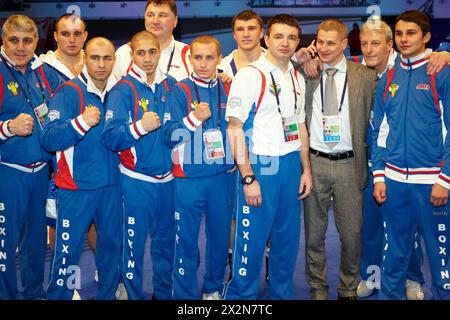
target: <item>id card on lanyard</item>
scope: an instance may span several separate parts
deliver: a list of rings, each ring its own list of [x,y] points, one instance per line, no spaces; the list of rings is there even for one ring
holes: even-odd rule
[[[323,93],[323,82],[321,77],[320,84],[320,91],[322,106],[322,128],[323,136],[322,134],[323,142],[328,143],[337,143],[342,141],[342,128],[341,117],[340,115],[344,101],[347,88],[347,74],[346,74],[343,91],[342,91],[340,103],[337,115],[327,116],[323,115],[324,111],[324,107],[323,100],[324,102]]]
[[[221,108],[220,107],[221,103],[220,84],[219,80],[217,80],[218,94],[218,117],[217,128],[206,131],[203,132],[203,141],[205,149],[206,155],[207,160],[217,159],[225,157],[225,152],[222,133],[220,129]],[[197,100],[200,104],[200,99],[197,84],[193,81]]]
[[[273,87],[274,89],[274,94],[276,98],[278,110],[282,120],[283,133],[284,137],[284,141],[287,142],[294,141],[299,139],[299,134],[297,117],[296,112],[297,114],[297,93],[295,88],[295,84],[291,73],[290,73],[294,94],[294,115],[287,117],[283,116],[280,109],[280,101],[278,93],[276,84],[272,73],[270,73]]]
[[[336,116],[322,116],[323,126],[323,140],[325,143],[330,142],[340,142],[341,140],[341,123],[340,116],[338,115]]]
[[[225,157],[225,152],[223,143],[223,139],[221,131],[217,129],[213,129],[205,132],[203,132],[203,140],[205,148],[206,153],[206,157],[208,160],[217,159]]]

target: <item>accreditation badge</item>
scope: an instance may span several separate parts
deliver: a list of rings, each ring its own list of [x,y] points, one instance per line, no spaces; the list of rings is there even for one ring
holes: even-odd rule
[[[37,118],[42,128],[42,126],[48,113],[48,108],[45,102],[43,103],[37,107],[34,108],[34,111]]]
[[[335,115],[337,116],[322,116],[323,130],[323,141],[326,143],[337,143],[341,141],[341,120],[339,115]]]
[[[297,118],[296,116],[293,116],[289,117],[283,117],[282,119],[284,135],[285,142],[294,141],[299,139],[299,135]]]
[[[212,130],[204,132],[203,134],[203,138],[206,154],[206,156],[208,160],[217,159],[225,157],[225,154],[222,134],[221,131],[216,129],[217,130]]]

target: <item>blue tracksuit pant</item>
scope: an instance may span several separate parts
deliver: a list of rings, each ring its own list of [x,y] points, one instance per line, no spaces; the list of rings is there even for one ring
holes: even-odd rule
[[[124,233],[123,253],[121,264],[122,277],[127,290],[129,299],[133,300],[146,298],[143,291],[143,269],[145,249],[145,244],[149,227],[151,236],[151,255],[153,267],[153,289],[155,297],[160,300],[166,300],[171,299],[172,291],[172,274],[175,240],[175,228],[173,202],[173,181],[164,183],[152,183],[132,178],[121,174],[121,184],[124,203]]]
[[[49,177],[48,165],[34,173],[28,173],[0,164],[0,285],[0,299],[10,300],[19,298],[41,300],[46,296],[43,289],[44,273],[44,264],[46,248],[46,223],[45,208]],[[18,293],[16,271],[16,247],[19,247],[20,266],[23,292],[19,297]]]
[[[173,275],[173,299],[201,299],[197,284],[198,254],[198,239],[201,217],[204,212],[206,219],[205,229],[206,235],[205,264],[205,271],[202,293],[222,292],[223,288],[228,255],[231,219],[234,203],[235,173],[223,173],[214,176],[195,178],[176,178],[174,191],[175,207],[176,234],[175,257]]]
[[[423,237],[429,261],[432,277],[432,290],[435,299],[450,299],[450,278],[448,260],[448,253],[450,249],[450,218],[448,205],[440,207],[431,206],[430,199],[432,184],[418,184],[400,183],[385,177],[387,189],[386,193],[387,199],[382,208],[383,219],[385,235],[383,241],[383,252],[381,276],[381,289],[379,293],[379,299],[405,299],[405,283],[410,259],[412,254],[414,237],[418,228]]]
[[[270,236],[269,275],[270,280],[269,299],[294,299],[294,275],[300,235],[300,228],[301,202],[298,198],[301,172],[300,152],[293,152],[284,156],[278,157],[265,157],[259,156],[257,162],[252,162],[253,170],[260,185],[262,194],[262,206],[257,208],[246,205],[242,184],[238,183],[237,199],[236,222],[233,255],[232,278],[227,285],[225,293],[225,299],[234,300],[248,300],[257,298],[260,270],[267,240]],[[251,160],[256,156],[250,155]]]
[[[383,252],[382,248],[383,236],[382,211],[373,197],[373,178],[371,174],[369,183],[364,192],[363,222],[362,229],[361,254],[360,267],[360,275],[362,280],[367,281],[370,276],[374,275],[375,269],[380,267]],[[408,269],[407,279],[409,279],[423,284],[424,280],[422,272],[423,255],[422,254],[422,247],[419,233],[417,233],[414,241],[412,254]]]
[[[80,271],[77,266],[79,262],[86,233],[89,226],[94,221],[97,233],[97,240],[95,256],[95,261],[99,277],[97,299],[102,300],[108,300],[115,299],[115,294],[120,276],[119,266],[121,253],[122,237],[121,229],[122,223],[122,208],[119,185],[105,187],[93,190],[72,190],[58,189],[57,206],[58,217],[57,221],[55,245],[47,294],[49,300],[71,300],[74,288],[78,290]]]

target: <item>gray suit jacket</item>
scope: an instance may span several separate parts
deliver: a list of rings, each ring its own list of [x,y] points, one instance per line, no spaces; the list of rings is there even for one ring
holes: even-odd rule
[[[375,90],[378,79],[376,72],[360,64],[347,60],[348,86],[348,93],[350,117],[350,121],[353,149],[355,160],[355,170],[358,185],[362,189],[367,185],[368,181],[367,150],[367,132],[370,115],[370,111],[374,103]],[[313,95],[320,83],[320,77],[311,80],[305,77],[306,83],[305,108],[306,109],[307,125],[309,128],[311,122],[313,102]]]

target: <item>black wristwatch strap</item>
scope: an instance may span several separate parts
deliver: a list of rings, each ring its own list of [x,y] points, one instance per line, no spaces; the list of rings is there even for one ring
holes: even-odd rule
[[[256,179],[255,175],[247,175],[242,178],[241,183],[244,185],[249,185],[253,183]]]

